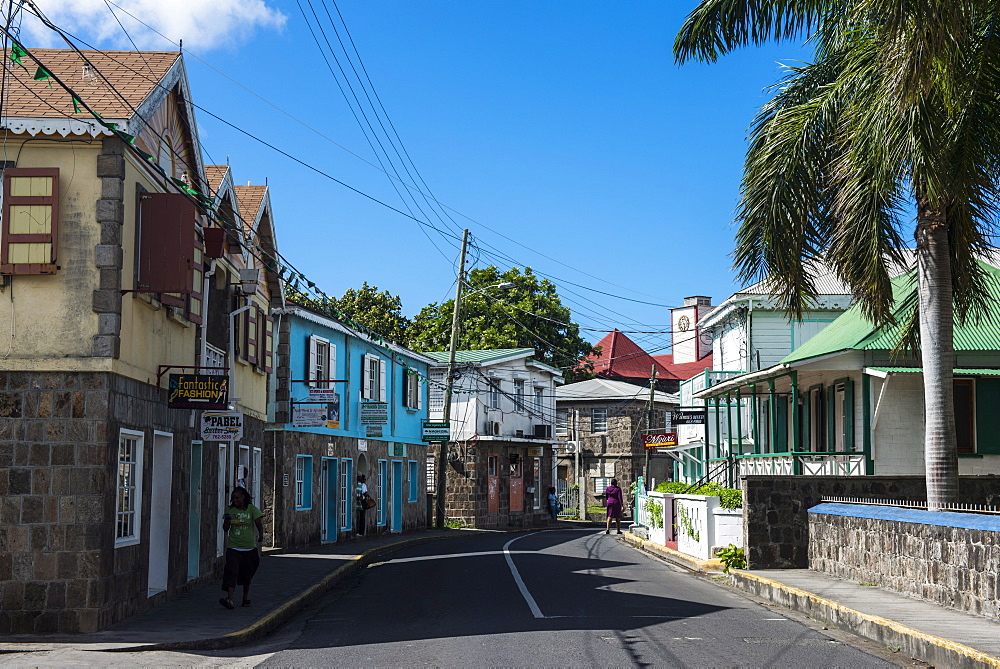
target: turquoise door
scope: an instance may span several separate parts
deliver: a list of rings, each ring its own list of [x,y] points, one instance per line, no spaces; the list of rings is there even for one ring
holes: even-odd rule
[[[402,504],[403,482],[403,465],[402,461],[392,461],[392,482],[391,487],[392,509],[390,531],[397,532],[401,531],[402,523]]]
[[[338,471],[338,461],[333,458],[322,458],[322,497],[321,540],[325,542],[336,542],[339,534],[338,501],[339,480]]]

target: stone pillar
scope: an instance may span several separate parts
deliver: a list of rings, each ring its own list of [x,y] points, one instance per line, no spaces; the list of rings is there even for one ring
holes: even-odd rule
[[[100,274],[99,287],[93,293],[93,311],[98,314],[98,334],[93,337],[92,356],[118,358],[120,349],[123,252],[122,247],[124,206],[125,168],[124,145],[118,138],[103,139],[103,152],[97,157],[97,176],[101,178],[102,186],[101,198],[96,203],[96,218],[101,228],[100,242],[95,248],[95,262]]]

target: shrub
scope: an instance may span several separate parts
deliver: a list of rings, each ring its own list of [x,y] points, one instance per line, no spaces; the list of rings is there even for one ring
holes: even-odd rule
[[[665,482],[656,486],[655,492],[679,494],[683,493],[720,497],[720,506],[727,509],[735,509],[742,508],[742,490],[727,488],[717,483],[706,483],[694,488],[689,484],[681,482]]]
[[[741,548],[737,547],[731,543],[726,547],[721,549],[717,552],[717,556],[724,566],[724,573],[728,574],[731,569],[745,569],[747,566],[745,551]]]

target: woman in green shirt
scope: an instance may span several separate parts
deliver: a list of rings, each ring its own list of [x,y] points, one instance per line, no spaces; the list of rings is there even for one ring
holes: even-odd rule
[[[243,586],[243,597],[242,606],[249,607],[251,603],[249,596],[250,584],[260,562],[258,546],[263,540],[262,512],[252,504],[249,492],[244,487],[235,487],[231,495],[231,505],[225,511],[223,518],[223,530],[228,533],[226,543],[226,555],[222,586],[227,595],[219,600],[220,604],[229,610],[234,608],[233,598],[237,584]]]

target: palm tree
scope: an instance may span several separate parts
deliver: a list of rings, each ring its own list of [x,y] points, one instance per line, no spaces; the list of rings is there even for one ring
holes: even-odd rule
[[[958,498],[958,468],[953,400],[953,320],[986,316],[984,274],[976,259],[989,249],[995,222],[1000,146],[1000,2],[987,0],[703,0],[687,19],[675,41],[674,52],[679,64],[693,59],[710,62],[736,47],[804,37],[815,47],[814,63],[789,68],[771,101],[761,109],[751,128],[737,217],[740,224],[734,258],[741,280],[771,279],[790,314],[798,314],[817,292],[806,269],[810,260],[824,259],[851,289],[867,317],[876,324],[892,323],[891,268],[904,262],[902,228],[915,209],[917,299],[909,322],[898,323],[903,344],[921,346],[925,401],[925,457],[929,508],[937,508]]]

